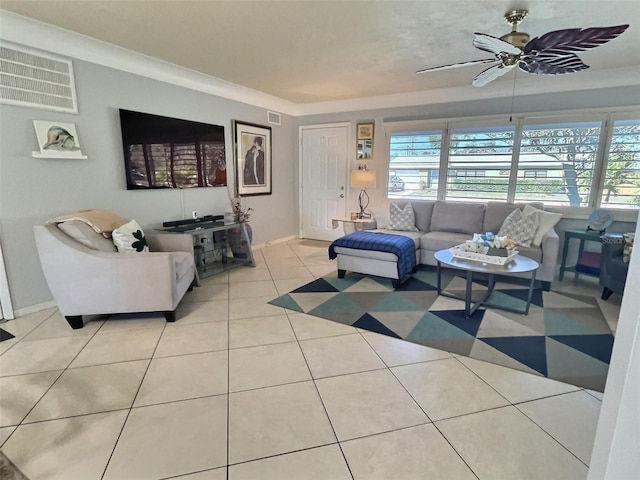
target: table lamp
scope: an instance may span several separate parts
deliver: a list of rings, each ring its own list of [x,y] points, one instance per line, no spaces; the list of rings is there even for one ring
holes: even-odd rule
[[[366,165],[361,164],[357,170],[352,170],[350,178],[350,186],[356,188],[362,188],[358,198],[360,210],[358,214],[359,219],[372,217],[370,213],[366,213],[366,209],[369,204],[369,197],[366,191],[366,188],[376,188],[376,172],[374,171],[366,170]]]

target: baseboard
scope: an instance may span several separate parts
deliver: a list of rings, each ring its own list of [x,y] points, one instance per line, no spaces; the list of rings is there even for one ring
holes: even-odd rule
[[[275,244],[284,243],[288,241],[300,238],[298,235],[293,235],[285,237],[284,237],[264,243],[252,245],[252,249],[254,250],[258,250]]]
[[[43,310],[48,309],[46,308],[56,307],[56,303],[52,300],[52,301],[45,302],[27,307],[21,308],[14,311],[16,318]]]

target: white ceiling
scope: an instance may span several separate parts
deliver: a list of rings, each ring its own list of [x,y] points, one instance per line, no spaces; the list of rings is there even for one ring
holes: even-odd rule
[[[282,1],[240,1],[68,0],[26,1],[2,0],[0,8],[75,32],[298,104],[337,101],[469,86],[474,76],[487,67],[482,65],[417,75],[416,69],[490,57],[472,46],[473,32],[480,32],[500,37],[510,29],[502,17],[506,11],[525,7],[531,12],[518,29],[535,36],[563,28],[606,26],[632,22],[629,29],[614,41],[578,55],[591,67],[588,71],[573,74],[572,85],[591,78],[608,79],[624,85],[624,72],[640,70],[640,0],[524,0],[322,1],[314,0]],[[566,79],[517,72],[517,80],[554,92],[554,85],[566,85]],[[492,89],[499,88],[511,94],[514,81],[512,72],[494,82]]]

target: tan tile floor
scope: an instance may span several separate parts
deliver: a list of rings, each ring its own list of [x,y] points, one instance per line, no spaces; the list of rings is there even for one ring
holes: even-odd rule
[[[240,269],[203,280],[203,286],[187,294],[172,325],[160,315],[132,315],[93,319],[82,330],[71,330],[56,309],[41,311],[1,325],[17,337],[0,344],[0,442],[3,451],[31,480],[50,479],[80,480],[105,479],[129,480],[174,478],[194,480],[251,479],[497,479],[586,479],[602,395],[541,377],[428,348],[268,305],[268,301],[336,268],[327,257],[327,243],[297,239],[256,250],[257,267]],[[593,278],[567,279],[553,288],[598,295],[598,284]],[[616,295],[600,306],[615,331],[620,299]]]

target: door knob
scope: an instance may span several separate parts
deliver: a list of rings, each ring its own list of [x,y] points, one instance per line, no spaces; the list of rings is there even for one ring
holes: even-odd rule
[[[344,198],[344,194],[340,194],[340,198]]]

